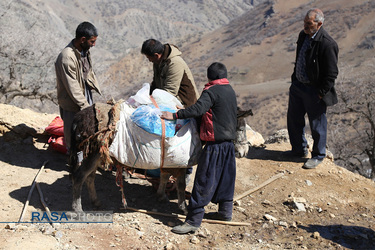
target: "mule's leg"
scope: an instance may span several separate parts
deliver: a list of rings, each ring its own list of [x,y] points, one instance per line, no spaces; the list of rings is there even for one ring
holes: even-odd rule
[[[81,202],[81,193],[83,181],[76,180],[75,182],[73,179],[73,188],[72,186],[73,192],[73,198],[72,207],[73,211],[78,212],[83,212]]]
[[[98,166],[97,164],[99,159],[99,154],[97,153],[91,153],[86,159],[82,161],[81,166],[76,170],[72,173],[72,184],[73,196],[72,209],[76,212],[81,212],[83,211],[81,201],[81,193],[83,184],[86,180],[89,175],[97,173],[96,172],[96,170]],[[90,194],[90,187],[89,190],[89,194],[91,198],[92,194]],[[94,184],[92,184],[94,191],[95,189]],[[96,196],[96,193],[92,196]]]
[[[159,186],[157,192],[157,196],[159,201],[162,202],[169,202],[169,200],[165,192],[167,183],[168,183],[169,179],[171,174],[166,172],[161,172],[160,175],[160,181]]]
[[[99,208],[102,205],[100,201],[98,200],[94,181],[95,181],[96,171],[94,171],[89,175],[88,176],[86,180],[86,184],[88,191],[90,200],[92,204],[95,208]]]
[[[184,168],[182,168],[178,170],[179,172],[180,173],[176,174],[177,178],[177,185],[178,203],[178,207],[183,211],[186,216],[188,212],[187,210],[187,206],[185,198],[186,180],[186,169]]]
[[[72,190],[73,196],[72,207],[73,211],[78,212],[83,212],[81,201],[81,196],[82,186],[85,180],[84,177],[81,172],[79,168],[76,172],[72,174]]]

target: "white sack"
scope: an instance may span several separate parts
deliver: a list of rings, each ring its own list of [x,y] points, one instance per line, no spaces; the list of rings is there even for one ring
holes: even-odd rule
[[[121,163],[127,166],[143,169],[155,169],[160,168],[161,160],[161,136],[149,133],[136,125],[130,118],[135,109],[124,102],[121,106],[120,120],[117,123],[117,131],[110,147],[109,146],[110,155],[116,158]],[[181,127],[174,137],[165,138],[165,151],[164,168],[185,168],[197,164],[199,154],[202,148],[201,142],[196,127],[195,119],[190,119],[190,122]]]
[[[127,103],[133,106],[137,107],[143,104],[145,105],[148,104],[152,104],[152,102],[149,96],[150,88],[150,84],[148,83],[144,83],[141,89],[137,91],[137,93],[133,96],[130,97],[127,101]]]

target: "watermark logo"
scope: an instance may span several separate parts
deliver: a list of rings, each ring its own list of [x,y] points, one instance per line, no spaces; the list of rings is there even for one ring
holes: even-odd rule
[[[50,212],[31,212],[31,222],[36,223],[113,223],[113,211],[94,211],[82,212],[60,211],[52,211]]]

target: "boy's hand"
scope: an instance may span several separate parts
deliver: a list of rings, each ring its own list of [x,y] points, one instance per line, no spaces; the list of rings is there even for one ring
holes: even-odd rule
[[[172,120],[173,120],[173,113],[166,111],[162,111],[162,113],[160,117],[163,119]]]

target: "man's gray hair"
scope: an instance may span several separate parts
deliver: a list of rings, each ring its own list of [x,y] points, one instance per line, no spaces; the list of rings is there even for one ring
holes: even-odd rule
[[[315,14],[315,18],[314,21],[317,22],[321,22],[323,25],[324,21],[324,16],[323,12],[319,9],[315,8],[313,8],[309,10],[306,15],[310,17],[314,14]]]

